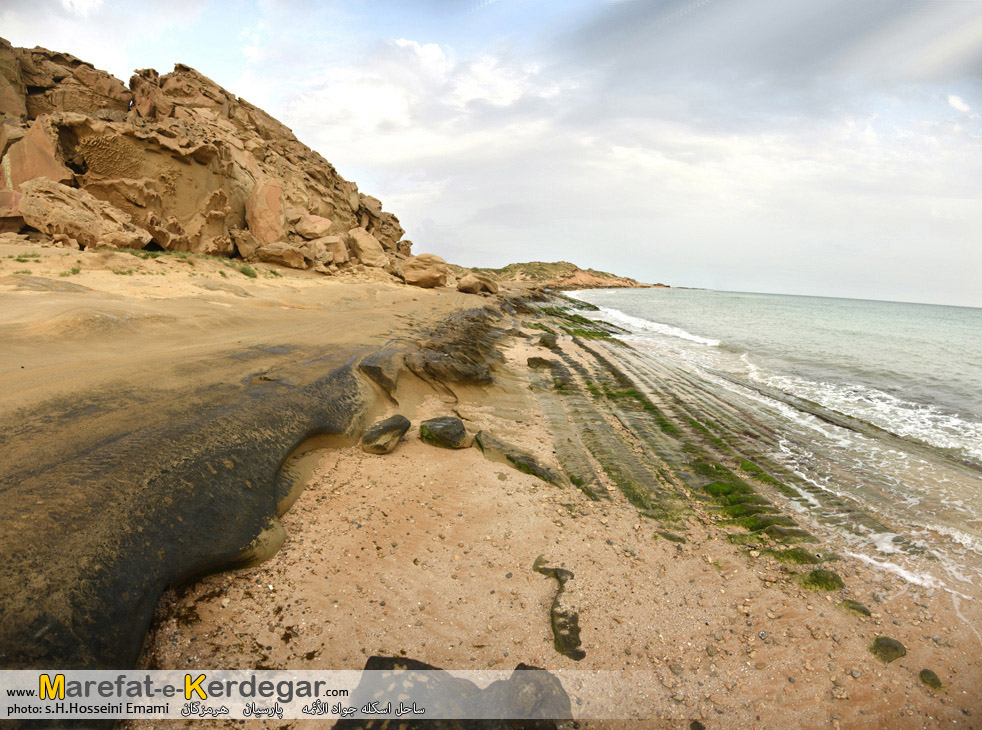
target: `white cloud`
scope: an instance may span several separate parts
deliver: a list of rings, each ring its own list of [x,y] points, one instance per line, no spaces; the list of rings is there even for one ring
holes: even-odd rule
[[[453,63],[441,47],[437,43],[420,44],[415,41],[399,38],[393,44],[400,49],[406,49],[412,54],[420,72],[431,79],[438,80],[443,80],[453,68]]]
[[[67,10],[81,17],[87,17],[92,11],[97,10],[102,6],[104,0],[61,0],[62,6]]]
[[[967,113],[971,111],[971,107],[959,96],[953,94],[948,96],[948,101],[949,105],[960,112]]]
[[[665,91],[657,96],[621,94],[605,104],[604,78],[567,78],[536,65],[487,54],[461,59],[445,47],[400,39],[321,78],[318,87],[298,94],[288,107],[287,121],[299,135],[398,214],[418,248],[466,265],[499,265],[524,258],[572,259],[585,266],[628,270],[641,278],[733,288],[794,290],[789,272],[802,271],[799,283],[827,281],[826,293],[861,297],[864,280],[882,288],[866,294],[905,298],[882,283],[883,251],[889,252],[892,283],[913,298],[927,298],[921,273],[939,260],[964,260],[963,242],[982,229],[982,216],[971,202],[982,190],[982,150],[978,125],[921,119],[921,108],[893,95],[803,118],[797,108],[759,113],[754,124],[720,127],[714,120],[749,114],[746,101],[736,111],[710,86]],[[952,288],[957,289],[958,271],[951,269]]]
[[[383,45],[353,66],[320,73],[317,86],[298,92],[285,107],[286,120],[299,135],[343,168],[348,165],[388,167],[437,157],[499,155],[530,137],[539,135],[548,122],[542,119],[508,118],[509,110],[524,101],[556,97],[561,86],[540,78],[538,67],[511,63],[487,54],[463,61],[437,44],[421,44],[404,38]]]

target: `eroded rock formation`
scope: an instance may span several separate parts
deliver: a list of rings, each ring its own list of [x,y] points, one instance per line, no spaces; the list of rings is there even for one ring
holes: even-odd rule
[[[432,254],[421,254],[421,255],[409,258],[404,265],[403,272],[403,277],[407,283],[426,288],[442,287],[446,285],[450,271],[445,261],[441,258]]]
[[[189,67],[178,64],[172,73],[161,75],[151,69],[137,71],[127,85],[69,54],[15,47],[0,38],[0,230],[35,230],[72,239],[81,247],[158,248],[265,261],[328,273],[357,265],[380,268],[399,278],[412,251],[396,216],[384,211],[378,199],[360,193],[356,185],[342,178],[328,161],[301,143],[286,126]]]

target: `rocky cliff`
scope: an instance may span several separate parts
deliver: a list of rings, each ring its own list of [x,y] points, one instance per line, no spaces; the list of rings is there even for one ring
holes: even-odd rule
[[[382,269],[402,280],[405,267],[430,272],[427,281],[446,283],[446,271],[436,256],[416,262],[396,216],[383,210],[380,202],[341,177],[328,161],[296,139],[286,126],[189,67],[178,64],[172,73],[161,75],[151,69],[136,71],[127,84],[70,55],[37,48],[17,48],[0,38],[0,232],[22,232],[72,248],[103,247],[170,250],[240,258],[330,274],[358,267]]]

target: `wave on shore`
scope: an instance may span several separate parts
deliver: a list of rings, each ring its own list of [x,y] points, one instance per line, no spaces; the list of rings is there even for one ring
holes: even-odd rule
[[[622,325],[643,332],[653,332],[685,340],[709,347],[717,347],[721,344],[719,340],[701,337],[677,327],[629,315],[619,310],[606,307],[599,308],[605,319],[615,324]]]

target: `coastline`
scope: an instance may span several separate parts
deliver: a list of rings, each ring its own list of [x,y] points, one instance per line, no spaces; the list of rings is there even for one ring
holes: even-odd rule
[[[0,501],[0,670],[5,686],[0,728],[191,728],[195,725],[313,730],[332,714],[336,730],[774,729],[982,728],[982,371],[977,366],[982,310],[889,301],[705,290],[654,283],[661,276],[755,288],[978,303],[969,194],[982,164],[963,152],[980,104],[963,82],[965,53],[938,54],[902,29],[908,8],[868,8],[837,26],[787,7],[755,19],[761,8],[601,4],[587,12],[541,7],[371,9],[218,4],[179,18],[122,3],[63,2],[3,11],[18,45],[0,37]],[[116,69],[187,54],[257,94],[294,120],[298,132],[181,61],[166,73],[141,67],[125,81],[72,54],[121,34],[129,41],[95,54]],[[408,220],[338,171],[365,169]],[[893,45],[904,61],[886,76],[867,61]],[[668,56],[689,68],[687,85],[664,73]],[[558,254],[620,274],[560,261],[515,260]],[[296,134],[340,155],[337,168]],[[206,676],[219,669],[247,669],[238,681]],[[436,720],[444,693],[458,719]],[[442,259],[450,258],[505,266],[465,268]],[[159,693],[150,670],[173,674]]]
[[[975,688],[982,672],[977,659],[979,604],[904,579],[835,551],[835,534],[822,516],[791,511],[781,469],[762,458],[758,440],[768,438],[731,403],[720,402],[669,368],[642,361],[598,323],[581,321],[565,299],[554,299],[537,315],[523,310],[504,317],[503,361],[493,362],[494,384],[428,383],[407,372],[400,376],[385,412],[408,415],[415,426],[391,455],[367,455],[351,442],[325,450],[294,507],[282,517],[287,535],[282,551],[258,567],[209,577],[164,595],[141,667],[361,669],[369,656],[407,657],[450,669],[513,668],[519,661],[551,669],[642,670],[655,680],[638,694],[637,717],[672,724],[688,719],[712,726],[784,727],[793,714],[797,727],[972,727],[982,709]],[[461,416],[471,433],[482,430],[528,451],[543,465],[564,477],[558,486],[484,457],[478,449],[442,450],[418,440],[419,419],[450,414]],[[578,661],[557,652],[549,620],[556,584],[532,569],[538,557],[573,572],[563,599],[578,618],[584,657]],[[907,654],[887,664],[877,660],[868,649],[879,635],[901,641]],[[942,677],[943,691],[930,690],[919,678],[925,668]],[[827,585],[816,571],[833,571],[844,583]],[[152,727],[132,720],[125,727]],[[859,523],[871,516],[851,512]]]

